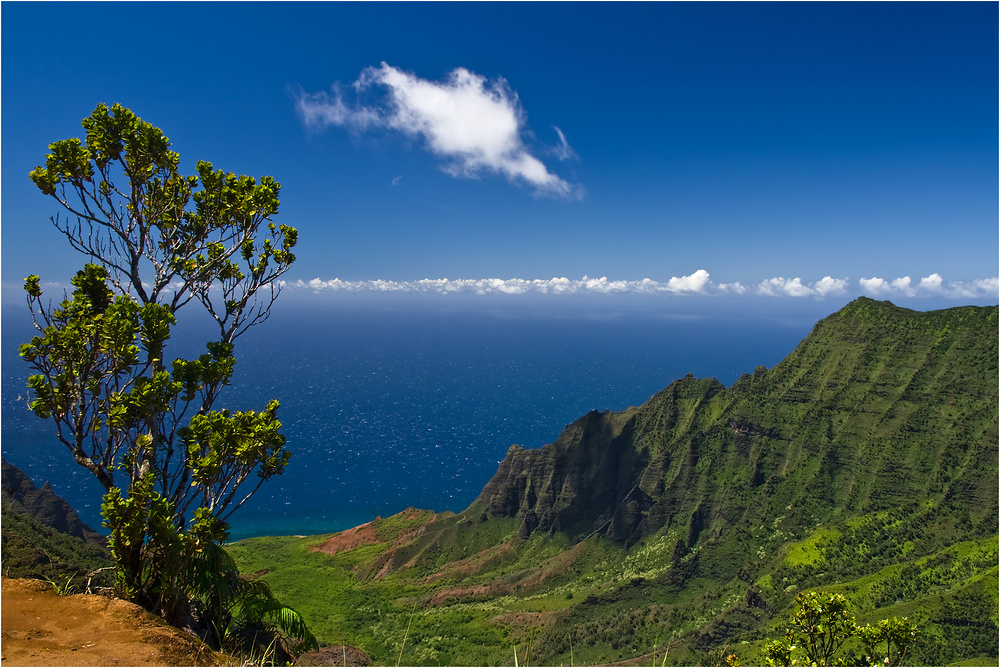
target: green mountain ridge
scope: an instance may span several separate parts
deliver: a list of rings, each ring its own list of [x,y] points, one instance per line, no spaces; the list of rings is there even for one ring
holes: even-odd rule
[[[861,297],[824,320],[777,366],[745,375],[728,388],[713,379],[678,379],[641,406],[619,412],[589,413],[567,427],[556,441],[535,451],[513,446],[477,499],[460,514],[413,510],[328,537],[251,539],[231,546],[244,571],[263,571],[277,596],[304,614],[319,637],[327,642],[357,645],[383,663],[481,665],[511,663],[517,650],[520,663],[577,664],[651,660],[669,664],[716,663],[731,650],[753,662],[762,639],[779,635],[796,591],[819,587],[844,592],[856,607],[859,619],[906,613],[926,630],[913,658],[917,663],[938,664],[964,660],[997,662],[998,390],[998,308],[971,306],[921,313]]]
[[[534,452],[513,448],[479,498],[488,516],[518,516],[523,537],[535,530],[552,532],[578,525],[625,544],[668,527],[686,528],[691,548],[704,533],[706,541],[731,526],[737,529],[754,507],[773,507],[762,514],[771,517],[775,508],[764,500],[780,498],[820,521],[830,519],[830,511],[844,515],[893,507],[917,496],[974,495],[968,504],[976,520],[996,522],[997,488],[975,474],[985,466],[994,471],[996,464],[995,349],[993,353],[969,339],[975,335],[964,325],[987,314],[963,309],[936,313],[934,318],[913,318],[912,312],[859,301],[819,323],[810,336],[772,371],[743,376],[728,390],[714,379],[681,378],[639,408],[620,413],[591,413],[569,427],[554,444]],[[964,370],[980,367],[983,383],[972,385]],[[893,336],[893,325],[907,333],[905,338]],[[925,438],[936,440],[935,447],[925,447]],[[762,505],[740,501],[749,495]],[[962,448],[963,456],[956,461],[954,448]]]

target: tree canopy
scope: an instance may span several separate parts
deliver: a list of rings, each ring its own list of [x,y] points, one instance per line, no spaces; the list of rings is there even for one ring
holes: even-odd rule
[[[905,618],[890,617],[872,625],[859,626],[850,613],[847,600],[843,595],[816,591],[806,591],[797,595],[796,602],[799,607],[792,617],[784,639],[771,641],[763,648],[767,666],[807,665],[812,666],[847,665],[897,666],[902,664],[913,641],[917,638],[918,630]],[[844,657],[837,655],[852,637],[861,640],[862,652]],[[732,659],[731,665],[738,663]]]
[[[50,221],[88,261],[72,280],[73,290],[55,306],[44,300],[39,276],[25,278],[25,290],[38,335],[20,348],[21,355],[31,366],[32,412],[55,423],[58,438],[79,464],[91,471],[107,491],[101,509],[116,564],[117,593],[171,619],[181,617],[210,547],[227,539],[228,519],[266,480],[282,473],[290,457],[277,417],[279,402],[272,400],[260,411],[217,408],[223,388],[230,383],[236,361],[235,341],[250,328],[265,321],[280,290],[279,279],[295,260],[296,229],[271,220],[278,213],[280,185],[268,175],[258,179],[217,170],[208,162],[198,161],[195,175],[182,175],[179,157],[162,131],[120,105],[100,105],[82,123],[87,135],[51,143],[45,164],[29,172],[32,182],[63,209]],[[167,365],[167,346],[180,309],[192,302],[200,304],[215,323],[218,336],[198,359],[175,359]]]

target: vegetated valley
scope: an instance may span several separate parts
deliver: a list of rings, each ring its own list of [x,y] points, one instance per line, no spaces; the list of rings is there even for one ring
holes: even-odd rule
[[[533,451],[514,446],[473,505],[460,514],[412,510],[330,536],[252,538],[229,546],[243,571],[265,578],[279,598],[303,614],[321,643],[359,647],[376,663],[418,665],[579,665],[628,661],[645,665],[719,664],[732,653],[744,664],[760,664],[763,641],[782,636],[797,591],[821,589],[846,595],[860,623],[905,615],[921,629],[907,662],[920,665],[996,665],[998,640],[998,308],[968,306],[924,313],[861,297],[817,324],[807,338],[773,370],[759,367],[727,388],[713,379],[680,378],[641,406],[619,412],[589,413],[570,425],[554,443]]]

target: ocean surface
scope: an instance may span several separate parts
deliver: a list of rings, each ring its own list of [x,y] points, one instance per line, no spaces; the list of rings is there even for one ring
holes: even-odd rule
[[[772,367],[791,351],[819,319],[843,305],[831,303],[796,304],[794,310],[739,308],[718,301],[698,310],[686,304],[628,303],[623,297],[555,304],[544,300],[515,307],[489,296],[468,303],[427,298],[406,302],[388,300],[276,304],[273,317],[238,341],[237,372],[218,407],[261,410],[271,397],[281,400],[279,415],[293,456],[285,474],[268,482],[232,519],[232,539],[258,535],[313,534],[340,530],[414,506],[439,511],[464,509],[473,501],[513,443],[534,449],[555,440],[564,427],[590,410],[621,410],[639,404],[687,373],[715,377],[727,385],[759,365]],[[25,470],[39,487],[47,481],[78,510],[83,520],[100,531],[100,487],[54,437],[52,424],[29,413],[25,404],[27,365],[18,357],[17,346],[32,336],[24,306],[4,304],[2,338],[2,449],[5,459]],[[207,338],[197,324],[173,337],[171,356],[193,356]]]

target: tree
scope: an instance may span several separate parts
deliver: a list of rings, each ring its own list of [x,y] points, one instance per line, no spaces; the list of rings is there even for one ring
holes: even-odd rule
[[[43,302],[40,278],[33,275],[24,280],[29,306],[38,334],[20,350],[34,372],[29,379],[32,412],[55,422],[58,437],[79,464],[90,470],[105,488],[102,511],[116,568],[116,593],[176,622],[185,615],[195,571],[206,562],[197,556],[228,538],[228,518],[267,480],[282,473],[290,457],[277,417],[278,401],[272,401],[260,412],[216,409],[221,391],[230,381],[235,363],[234,341],[249,329],[265,321],[280,290],[279,278],[293,262],[297,230],[271,221],[278,210],[280,185],[270,177],[255,179],[214,170],[210,163],[198,161],[195,176],[179,173],[179,157],[161,131],[118,104],[109,109],[102,103],[83,123],[87,140],[68,139],[52,143],[45,164],[30,172],[31,181],[66,210],[51,222],[88,261],[72,280],[73,290],[57,307]],[[165,353],[178,310],[192,302],[200,303],[214,322],[219,338],[206,344],[207,352],[194,360],[175,359],[167,368]]]
[[[768,666],[783,666],[802,665],[821,666],[838,665],[834,657],[849,639],[859,637],[864,647],[863,655],[843,660],[844,665],[861,665],[878,666],[901,665],[911,642],[916,638],[917,630],[906,618],[888,618],[875,625],[859,626],[849,612],[847,600],[843,595],[811,591],[797,594],[796,601],[799,608],[793,616],[784,640],[770,641],[763,649]],[[885,652],[880,651],[884,642]]]
[[[879,621],[876,625],[869,625],[858,628],[858,634],[865,648],[864,657],[869,666],[901,666],[906,657],[909,647],[917,637],[918,631],[916,627],[910,624],[907,618],[900,618],[893,617]]]

